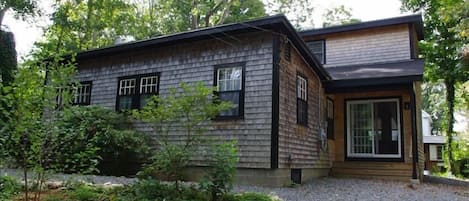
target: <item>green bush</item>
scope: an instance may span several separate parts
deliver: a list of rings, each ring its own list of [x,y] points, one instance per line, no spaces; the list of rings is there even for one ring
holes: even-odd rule
[[[70,197],[71,198],[78,201],[94,201],[105,200],[109,197],[107,193],[104,189],[96,187],[97,186],[90,186],[82,184],[78,185],[77,185],[72,189],[70,189],[68,193]]]
[[[11,177],[5,176],[0,176],[0,200],[7,200],[13,196],[18,194],[21,191],[22,187],[19,182],[15,179]]]
[[[224,201],[282,201],[279,198],[264,194],[259,193],[247,192],[245,193],[233,195],[229,195],[224,197]]]
[[[122,175],[135,174],[139,168],[139,163],[146,161],[150,149],[148,136],[130,129],[131,125],[124,115],[109,110],[98,106],[92,106],[88,107],[80,106],[74,106],[63,110],[63,117],[58,126],[60,131],[60,139],[61,146],[58,146],[58,150],[51,152],[57,154],[54,158],[53,168],[61,172],[70,173],[95,173],[97,168],[101,174],[121,176]],[[128,164],[136,164],[138,167],[129,167]],[[131,169],[130,174],[128,169]]]
[[[236,169],[236,165],[238,161],[236,142],[229,142],[219,145],[214,145],[211,152],[210,159],[208,174],[203,180],[200,185],[201,189],[205,189],[210,192],[211,196],[211,200],[215,201],[219,199],[231,191],[234,180]]]

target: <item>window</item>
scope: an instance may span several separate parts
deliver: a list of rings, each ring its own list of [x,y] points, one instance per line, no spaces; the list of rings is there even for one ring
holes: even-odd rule
[[[326,108],[326,113],[327,131],[327,135],[328,139],[334,139],[334,107],[333,102],[331,99],[327,99]]]
[[[399,105],[399,99],[377,99],[373,100],[361,100],[347,101],[347,157],[370,158],[399,158],[402,156],[401,151],[401,135]]]
[[[148,75],[142,75],[120,78],[118,84],[118,92],[117,105],[116,109],[120,111],[130,109],[138,109],[144,107],[148,98],[154,95],[158,95],[159,78],[159,74],[152,74]]]
[[[227,118],[238,118],[243,116],[244,111],[244,67],[240,64],[233,64],[229,65],[221,66],[216,68],[215,77],[217,89],[217,94],[221,101],[230,101],[234,106],[230,109],[222,112],[218,115],[220,119]]]
[[[91,93],[92,82],[81,82],[79,86],[75,87],[74,91],[74,95],[73,104],[78,105],[90,105]]]
[[[307,117],[308,113],[307,100],[307,89],[308,91],[307,80],[303,77],[297,74],[297,123],[303,125],[307,125]]]
[[[429,157],[431,161],[442,161],[443,159],[443,145],[439,145],[431,144],[429,146],[429,153],[430,151]]]
[[[307,45],[310,50],[313,54],[318,60],[321,64],[325,64],[326,63],[325,60],[325,41],[323,40],[319,40],[315,41],[307,42]]]

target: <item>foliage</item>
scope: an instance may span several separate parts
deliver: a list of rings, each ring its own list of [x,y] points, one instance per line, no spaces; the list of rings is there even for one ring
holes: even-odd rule
[[[27,16],[33,16],[37,14],[38,14],[37,4],[35,0],[1,0],[0,3],[0,28],[1,30],[3,18],[6,12],[11,9],[15,12],[16,16],[16,17],[20,17],[24,18]]]
[[[172,184],[164,184],[157,180],[147,179],[149,180],[141,180],[136,183],[132,185],[119,188],[113,189],[113,192],[115,192],[115,197],[117,201],[144,201],[157,200],[180,201],[184,200],[203,201],[208,200],[206,193],[198,190],[191,186],[183,186],[178,192]]]
[[[447,158],[448,170],[450,173],[454,169],[453,156],[452,144],[454,132],[453,129],[456,91],[460,85],[469,80],[469,66],[464,64],[461,52],[467,40],[463,33],[466,31],[460,30],[462,22],[466,22],[469,15],[467,11],[467,1],[461,0],[428,0],[424,1],[420,0],[402,0],[403,8],[414,11],[424,10],[424,25],[425,41],[420,42],[420,48],[426,60],[426,66],[424,76],[427,81],[435,82],[439,81],[444,83],[446,91],[446,103],[445,122],[444,126],[447,139],[446,153],[448,154]]]
[[[71,198],[78,201],[91,201],[108,200],[107,197],[107,193],[104,189],[95,187],[96,186],[91,186],[83,184],[79,185],[78,185],[73,188],[68,190]]]
[[[6,117],[6,122],[1,129],[2,135],[5,144],[4,149],[7,158],[12,160],[17,167],[22,167],[24,172],[25,194],[27,198],[28,190],[28,181],[26,176],[29,168],[38,174],[35,184],[40,190],[43,185],[45,170],[50,168],[54,147],[59,146],[58,131],[56,124],[60,116],[59,110],[68,106],[70,83],[70,78],[74,71],[74,65],[58,59],[53,60],[46,64],[25,64],[25,67],[20,69],[18,75],[10,86],[3,88],[5,96],[3,98],[7,106],[0,108],[0,109]],[[64,101],[60,104],[56,104],[56,97],[61,97]],[[39,199],[40,195],[39,190],[33,199]]]
[[[324,18],[323,27],[327,27],[341,25],[356,23],[360,22],[361,20],[354,18],[352,18],[352,13],[351,15],[352,10],[351,8],[347,8],[343,5],[340,6],[332,9],[328,9],[324,12],[323,17]]]
[[[312,14],[314,11],[314,5],[312,0],[265,0],[266,6],[269,14],[284,14],[289,20],[297,29],[301,29],[301,27],[313,27],[314,23]]]
[[[220,200],[223,196],[231,191],[235,176],[236,166],[238,159],[237,153],[236,142],[227,142],[220,145],[214,145],[211,151],[210,157],[209,168],[208,173],[205,179],[200,184],[202,189],[206,189],[211,194],[211,198],[213,201]]]
[[[176,188],[179,188],[179,181],[183,179],[184,175],[184,170],[188,165],[192,157],[204,140],[202,135],[206,129],[207,123],[209,121],[222,111],[231,108],[230,104],[226,102],[220,102],[214,94],[214,89],[205,86],[202,82],[192,85],[181,83],[179,89],[171,88],[168,96],[154,96],[149,99],[146,106],[142,109],[133,113],[135,117],[151,124],[158,136],[157,143],[159,149],[155,154],[152,161],[140,175],[145,176],[162,176],[166,179],[175,181]],[[176,143],[170,140],[170,132],[180,135],[182,139],[182,143]],[[174,129],[173,124],[181,129]]]
[[[157,35],[161,35],[218,25],[231,22],[237,22],[260,17],[265,16],[265,11],[261,0],[209,0],[189,1],[167,0],[165,1],[151,0],[144,3],[137,3],[138,11],[136,12],[140,19],[144,19],[137,24],[138,33],[137,31],[136,39],[146,38]],[[144,34],[139,34],[138,32],[142,32]]]
[[[92,106],[88,107],[80,106],[74,106],[63,110],[62,120],[58,123],[60,144],[54,152],[58,155],[52,158],[56,159],[53,168],[61,172],[72,173],[90,173],[95,172],[96,166],[106,168],[100,163],[106,161],[122,161],[122,164],[127,163],[136,163],[145,161],[150,149],[148,136],[130,129],[130,123],[126,121],[126,117],[123,115],[98,106]],[[104,174],[109,174],[108,169]],[[114,167],[112,169],[121,169]],[[116,174],[120,171],[114,171]]]
[[[244,192],[246,193],[236,194],[231,194],[225,195],[223,200],[226,201],[281,201],[281,199],[280,198],[269,195],[259,193],[249,192]]]
[[[21,186],[19,182],[15,179],[11,177],[5,176],[0,176],[0,200],[7,200],[9,199],[20,192],[21,190]]]

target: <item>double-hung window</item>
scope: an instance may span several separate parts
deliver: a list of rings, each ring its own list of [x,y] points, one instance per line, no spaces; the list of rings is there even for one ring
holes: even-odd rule
[[[217,87],[217,95],[221,101],[227,101],[232,103],[232,108],[221,112],[218,116],[221,118],[239,118],[243,116],[244,110],[244,69],[243,64],[233,64],[217,67],[215,69],[215,84]]]
[[[158,95],[159,75],[157,74],[149,74],[147,75],[140,75],[120,78],[118,82],[118,90],[117,105],[116,109],[120,111],[122,110],[135,109],[143,108],[146,104],[147,99],[153,95]]]
[[[307,105],[307,96],[308,86],[307,79],[299,75],[297,75],[297,123],[303,125],[307,125],[308,108]]]
[[[79,85],[74,88],[74,92],[73,103],[75,105],[90,105],[91,95],[92,82],[88,81],[90,82],[81,82],[80,85]]]

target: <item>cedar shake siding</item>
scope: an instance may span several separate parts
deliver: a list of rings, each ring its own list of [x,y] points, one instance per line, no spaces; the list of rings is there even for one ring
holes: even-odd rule
[[[271,133],[272,111],[272,34],[264,32],[254,32],[224,37],[177,44],[160,47],[151,47],[136,49],[107,56],[100,56],[79,60],[79,72],[76,78],[80,81],[92,81],[93,87],[91,97],[91,104],[103,106],[114,111],[116,107],[116,101],[118,82],[119,77],[153,73],[160,73],[159,82],[159,94],[163,96],[167,95],[171,87],[177,87],[180,82],[190,83],[203,82],[208,86],[214,86],[214,72],[216,66],[226,64],[239,63],[245,67],[244,118],[236,120],[216,120],[207,132],[207,136],[228,140],[237,140],[240,158],[238,167],[247,168],[270,168],[271,162]],[[154,134],[148,125],[136,123],[138,130]],[[175,131],[171,134],[171,140],[177,142],[185,139]],[[194,165],[204,165],[202,158],[196,158]]]
[[[323,87],[319,78],[311,69],[298,52],[296,48],[287,43],[283,38],[280,42],[280,88],[279,135],[279,168],[329,168],[329,160],[327,150],[321,149],[321,137],[319,133],[320,128],[324,123],[322,107],[324,103],[324,97]],[[307,125],[297,124],[297,74],[306,79],[307,83]],[[290,56],[286,58],[285,50],[286,46],[290,46]]]
[[[326,60],[325,67],[345,66],[359,64],[393,62],[397,61],[408,60],[410,59],[410,46],[408,25],[405,24],[396,26],[366,30],[335,34],[327,36],[325,40],[326,46]]]

